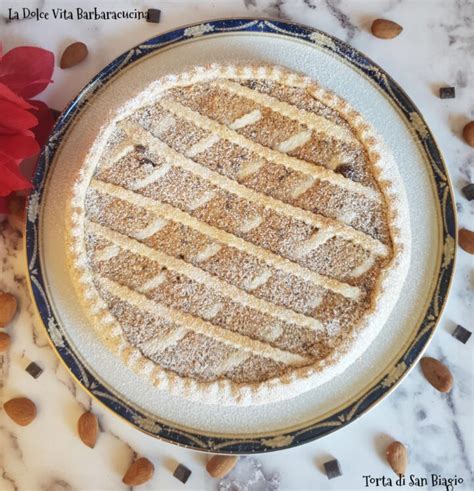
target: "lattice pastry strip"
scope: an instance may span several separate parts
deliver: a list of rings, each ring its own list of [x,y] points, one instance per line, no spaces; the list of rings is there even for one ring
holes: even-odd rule
[[[277,67],[231,66],[212,65],[158,80],[123,107],[97,137],[76,180],[69,213],[72,269],[78,289],[107,344],[129,365],[165,390],[187,397],[228,404],[269,402],[295,395],[329,380],[360,356],[382,326],[400,290],[409,259],[409,237],[403,189],[392,158],[370,126],[346,102],[309,79]]]

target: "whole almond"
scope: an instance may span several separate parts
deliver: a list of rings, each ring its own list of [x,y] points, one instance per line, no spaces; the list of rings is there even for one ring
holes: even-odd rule
[[[154,471],[154,465],[147,459],[142,457],[133,462],[123,477],[122,482],[127,485],[132,486],[136,486],[144,483],[148,481],[153,477]]]
[[[6,327],[10,323],[14,316],[16,312],[17,308],[17,301],[15,297],[9,293],[4,292],[0,292],[0,327]]]
[[[82,61],[87,57],[88,53],[87,47],[84,43],[80,42],[76,42],[69,45],[64,51],[61,57],[60,63],[60,67],[64,69],[72,67],[76,65]]]
[[[394,472],[398,475],[405,474],[406,469],[408,462],[408,453],[406,447],[402,443],[398,441],[393,441],[387,448],[386,452],[387,460]]]
[[[463,137],[467,144],[471,146],[472,147],[474,147],[474,121],[470,122],[464,126],[463,131]]]
[[[13,421],[19,425],[23,426],[27,426],[35,419],[37,411],[36,406],[30,399],[23,397],[15,398],[8,401],[3,405],[4,409],[7,414]]]
[[[89,412],[84,412],[80,417],[77,424],[78,432],[80,438],[84,444],[91,448],[94,448],[97,441],[99,430],[98,422],[97,418],[93,413]]]
[[[206,469],[210,476],[217,478],[222,478],[229,474],[236,464],[239,457],[233,456],[227,456],[215,455],[208,461],[206,465]]]
[[[420,362],[422,371],[425,377],[435,389],[441,392],[449,392],[452,388],[453,382],[453,378],[451,373],[447,366],[442,363],[438,360],[430,357],[423,357]]]
[[[8,334],[4,332],[0,332],[0,352],[4,352],[7,351],[10,346],[11,342],[11,338],[10,338],[9,334]]]
[[[402,32],[403,28],[398,24],[392,21],[385,19],[377,19],[372,22],[371,31],[373,35],[381,39],[391,39],[396,37]]]
[[[461,229],[458,234],[458,238],[460,247],[464,250],[470,254],[474,254],[474,231],[472,231],[465,229]]]

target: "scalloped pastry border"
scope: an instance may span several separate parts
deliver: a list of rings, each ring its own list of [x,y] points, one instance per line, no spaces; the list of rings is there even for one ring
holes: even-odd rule
[[[115,353],[119,355],[126,365],[137,373],[147,376],[153,385],[173,395],[208,404],[245,406],[270,403],[294,397],[325,383],[341,373],[365,351],[381,330],[396,302],[408,269],[410,257],[410,231],[407,201],[401,178],[393,158],[384,146],[371,125],[343,99],[320,85],[310,78],[277,66],[248,64],[230,65],[210,64],[197,66],[188,71],[166,76],[152,83],[129,102],[126,107],[117,111],[114,118],[103,126],[85,159],[84,164],[76,177],[72,192],[72,198],[66,211],[68,254],[70,269],[78,295],[93,325],[98,323],[103,329],[95,329],[104,343]],[[367,151],[374,176],[386,201],[389,225],[393,248],[393,257],[388,266],[380,273],[372,298],[372,305],[358,326],[353,329],[346,343],[329,358],[313,365],[294,369],[288,374],[257,383],[236,383],[227,379],[210,382],[201,382],[187,377],[183,377],[154,363],[126,341],[119,324],[110,313],[104,301],[96,290],[87,266],[84,238],[84,196],[103,149],[116,123],[137,109],[150,104],[159,93],[172,87],[200,82],[217,78],[234,79],[270,79],[286,85],[306,88],[314,97],[338,112],[349,124]]]

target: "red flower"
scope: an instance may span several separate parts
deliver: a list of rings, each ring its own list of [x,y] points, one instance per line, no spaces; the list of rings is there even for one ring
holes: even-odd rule
[[[19,47],[11,50],[2,57],[0,45],[0,213],[6,212],[6,197],[12,192],[31,188],[31,184],[20,172],[19,165],[23,159],[37,154],[48,136],[54,122],[54,118],[44,102],[28,99],[42,92],[50,82],[54,67],[54,56],[51,52],[35,47]]]

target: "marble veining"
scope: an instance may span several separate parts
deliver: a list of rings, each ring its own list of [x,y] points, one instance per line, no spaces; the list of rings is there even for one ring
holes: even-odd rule
[[[330,14],[334,16],[339,24],[346,32],[346,41],[349,42],[351,41],[359,30],[357,26],[353,24],[348,15],[340,8],[341,0],[333,0],[335,1],[326,0],[325,4]]]
[[[5,51],[15,46],[27,44],[39,45],[58,53],[72,40],[86,40],[91,54],[81,67],[67,72],[56,69],[53,83],[44,94],[44,99],[54,108],[61,109],[96,72],[120,53],[142,40],[180,25],[210,18],[233,16],[270,16],[308,24],[341,38],[361,50],[390,73],[415,101],[427,120],[445,156],[455,191],[459,226],[474,229],[474,202],[468,202],[459,190],[474,179],[474,153],[460,138],[461,129],[469,119],[474,119],[474,2],[470,0],[443,1],[387,0],[228,0],[205,2],[195,0],[161,1],[162,21],[159,25],[137,21],[37,22],[32,20],[6,22],[7,8],[19,3],[6,0],[0,4],[0,36]],[[12,337],[12,347],[6,355],[0,355],[0,392],[3,400],[25,394],[37,402],[39,417],[30,427],[20,428],[0,412],[0,491],[127,490],[120,481],[124,472],[136,455],[144,455],[154,462],[156,469],[154,480],[139,489],[177,489],[180,483],[171,476],[177,461],[193,470],[187,489],[216,489],[217,483],[207,476],[204,467],[206,456],[157,441],[135,430],[93,401],[71,378],[51,350],[46,336],[33,310],[27,291],[21,236],[4,222],[0,227],[0,288],[17,295],[21,311],[8,331]],[[419,368],[415,367],[399,388],[368,414],[345,428],[321,440],[298,448],[259,457],[267,474],[281,473],[281,489],[309,489],[354,490],[365,489],[363,475],[392,476],[384,457],[385,446],[394,438],[407,443],[410,455],[409,472],[419,477],[439,474],[444,477],[462,477],[465,484],[454,489],[473,489],[474,436],[472,431],[473,395],[473,338],[464,346],[450,335],[458,322],[474,331],[474,259],[465,252],[459,251],[456,272],[448,302],[437,332],[426,353],[445,361],[451,368],[456,382],[452,394],[440,394],[425,382]],[[94,451],[85,447],[76,436],[76,420],[84,410],[93,410],[100,419],[101,434]],[[403,33],[393,41],[378,41],[369,33],[371,20],[378,17],[391,18],[404,27]],[[339,458],[344,476],[328,482],[321,464],[333,457]],[[76,7],[70,1],[39,0],[21,2],[29,8]],[[456,99],[443,101],[436,96],[439,85],[456,85]],[[36,381],[23,370],[32,359],[42,366],[44,373]],[[139,0],[128,2],[117,0],[113,5],[114,9],[148,8]],[[95,6],[91,1],[82,1],[82,8]]]

